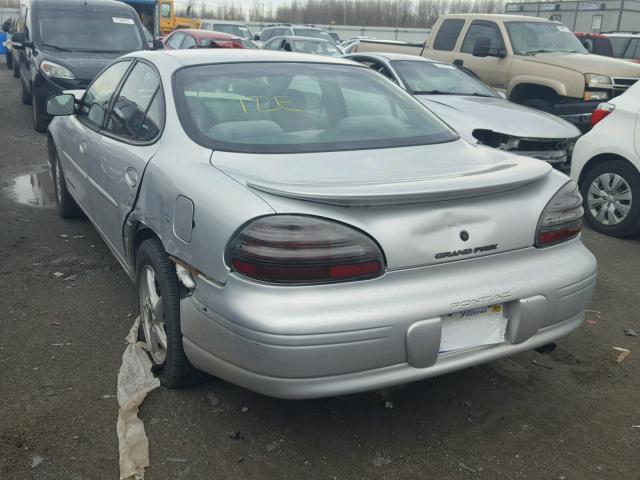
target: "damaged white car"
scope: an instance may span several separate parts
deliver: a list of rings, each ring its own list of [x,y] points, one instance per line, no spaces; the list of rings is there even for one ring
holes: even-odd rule
[[[387,77],[413,94],[432,111],[451,126],[464,138],[474,144],[480,144],[543,160],[562,170],[568,170],[573,147],[581,133],[574,125],[554,115],[510,102],[470,73],[455,66],[433,61],[420,56],[386,53],[350,54],[344,57],[366,65]]]

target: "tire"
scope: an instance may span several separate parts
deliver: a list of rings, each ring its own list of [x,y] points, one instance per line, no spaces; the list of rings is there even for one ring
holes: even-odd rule
[[[33,96],[31,104],[32,104],[32,116],[33,124],[35,131],[41,133],[45,133],[50,122],[49,118],[43,116],[41,106],[40,108],[41,102],[37,96]]]
[[[554,113],[554,107],[551,101],[542,99],[529,99],[521,102],[522,105],[539,110],[549,113]]]
[[[169,388],[184,387],[198,382],[204,375],[191,365],[186,356],[183,347],[180,320],[180,286],[176,273],[175,265],[171,262],[160,241],[154,237],[143,241],[137,251],[136,260],[136,282],[140,307],[141,323],[139,335],[149,346],[148,354],[162,384]]]
[[[22,78],[21,77],[19,81],[20,85],[19,87],[20,93],[20,95],[22,103],[26,105],[31,105],[32,101],[32,97],[31,93],[27,91],[24,85],[24,83]]]
[[[6,52],[6,65],[7,69],[12,70],[13,68],[13,60],[12,53],[10,52]]]
[[[19,66],[17,62],[13,62],[13,77],[15,78],[19,78],[20,74],[19,73]]]
[[[56,152],[54,150],[52,161],[52,176],[54,183],[54,188],[59,215],[63,218],[67,219],[76,218],[82,218],[84,215],[82,211],[67,189],[65,178]]]
[[[593,229],[604,234],[617,237],[626,237],[640,233],[640,173],[630,164],[624,160],[618,159],[598,164],[588,171],[581,182],[580,188],[582,194],[586,220]]]

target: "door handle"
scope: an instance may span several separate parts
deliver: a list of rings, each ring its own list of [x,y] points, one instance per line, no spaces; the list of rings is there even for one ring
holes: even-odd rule
[[[87,142],[86,140],[82,140],[79,144],[79,149],[82,154],[86,154],[87,152]]]
[[[137,183],[138,179],[138,175],[136,170],[130,167],[126,169],[125,176],[125,180],[130,187],[135,187]]]
[[[464,63],[465,62],[461,59],[455,59],[453,62],[453,63],[455,66],[462,67]]]

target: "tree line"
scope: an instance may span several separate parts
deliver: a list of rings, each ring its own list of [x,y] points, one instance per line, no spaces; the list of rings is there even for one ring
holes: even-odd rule
[[[348,25],[426,28],[431,27],[440,15],[454,13],[503,13],[506,0],[293,0],[289,3],[274,8],[268,1],[253,0],[247,11],[234,3],[219,4],[213,8],[202,1],[191,0],[176,10],[178,14],[201,18],[210,18],[232,20],[247,20],[257,22]]]

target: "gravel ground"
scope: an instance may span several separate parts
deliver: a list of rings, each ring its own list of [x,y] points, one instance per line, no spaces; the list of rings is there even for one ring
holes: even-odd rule
[[[559,342],[555,352],[545,355],[534,352],[395,389],[313,401],[284,401],[267,398],[213,378],[198,387],[172,391],[161,388],[151,393],[141,408],[150,443],[151,464],[146,479],[272,478],[355,479],[365,478],[510,479],[632,479],[640,477],[640,337],[625,336],[624,329],[640,330],[640,241],[608,238],[587,230],[583,240],[599,259],[600,278],[587,324]],[[132,285],[88,221],[62,221],[55,212],[46,168],[45,136],[32,131],[29,107],[20,104],[17,83],[0,62],[0,337],[0,477],[4,479],[118,479],[116,378],[125,344],[123,339],[138,312]],[[617,365],[612,347],[628,347],[632,355]],[[241,431],[242,439],[230,439],[231,431]]]

